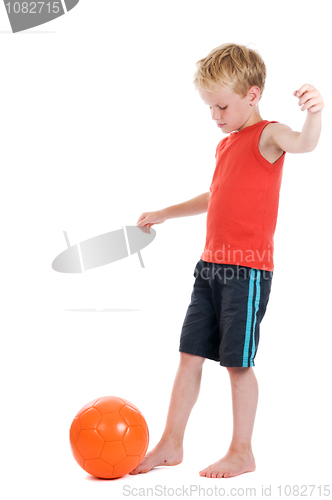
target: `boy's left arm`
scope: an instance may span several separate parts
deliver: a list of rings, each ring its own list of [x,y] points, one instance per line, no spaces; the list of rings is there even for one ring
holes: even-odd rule
[[[286,125],[282,124],[278,125],[273,132],[270,138],[272,141],[284,151],[291,153],[301,153],[313,151],[318,143],[321,131],[321,117],[324,103],[319,91],[309,84],[306,84],[292,94],[300,99],[298,103],[300,105],[302,111],[307,110],[307,116],[301,132],[294,131]]]

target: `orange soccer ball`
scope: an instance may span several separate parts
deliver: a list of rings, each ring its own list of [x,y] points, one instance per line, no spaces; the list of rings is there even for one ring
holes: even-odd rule
[[[86,405],[77,413],[70,427],[70,443],[75,460],[87,473],[100,478],[117,478],[125,475],[135,469],[145,456],[149,441],[149,431],[144,417],[137,407],[125,399],[117,397],[102,397],[92,401]]]

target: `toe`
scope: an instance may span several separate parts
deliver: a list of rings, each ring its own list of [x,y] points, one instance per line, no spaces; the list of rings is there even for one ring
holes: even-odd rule
[[[136,468],[138,469],[135,469],[128,474],[135,475],[147,472],[147,470]]]
[[[218,478],[222,478],[224,473],[223,472],[219,472],[216,477]]]

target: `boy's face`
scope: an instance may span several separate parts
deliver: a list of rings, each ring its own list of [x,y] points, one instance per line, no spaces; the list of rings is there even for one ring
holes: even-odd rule
[[[260,93],[258,87],[253,87],[248,91],[247,96],[243,98],[238,94],[234,93],[227,89],[221,87],[219,92],[209,92],[202,89],[198,89],[198,92],[204,103],[210,107],[212,119],[216,121],[217,125],[221,129],[223,133],[228,133],[240,130],[244,125],[248,126],[251,124],[249,119],[255,109],[255,104],[258,102]]]

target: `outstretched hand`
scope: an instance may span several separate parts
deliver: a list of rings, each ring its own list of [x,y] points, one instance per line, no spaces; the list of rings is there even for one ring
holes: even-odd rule
[[[163,223],[166,219],[166,218],[162,213],[161,211],[156,211],[154,212],[146,212],[141,214],[136,224],[142,231],[148,234],[150,234],[150,229],[152,225],[157,224]]]
[[[311,113],[316,113],[321,112],[324,106],[324,103],[319,91],[313,86],[309,84],[304,84],[300,89],[296,91],[292,94],[300,99],[298,103],[301,107],[301,111],[306,110]]]

